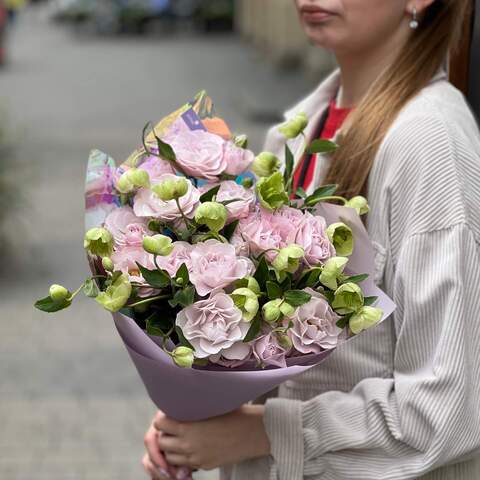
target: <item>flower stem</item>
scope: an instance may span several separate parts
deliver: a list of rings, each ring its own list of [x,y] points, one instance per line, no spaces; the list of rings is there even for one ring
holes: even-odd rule
[[[167,299],[172,297],[170,296],[172,295],[159,295],[159,296],[148,298],[144,300],[128,305],[126,306],[130,308],[150,303],[154,301]]]

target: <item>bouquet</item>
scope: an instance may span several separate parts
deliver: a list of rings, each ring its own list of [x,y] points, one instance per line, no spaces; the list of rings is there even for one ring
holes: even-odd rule
[[[335,195],[336,185],[325,185],[309,196],[301,189],[293,191],[293,172],[295,160],[287,142],[303,134],[308,121],[302,113],[280,127],[286,138],[285,163],[270,152],[251,153],[245,135],[233,135],[224,121],[216,115],[210,98],[202,91],[194,99],[153,127],[147,124],[142,134],[142,145],[118,168],[109,156],[96,150],[90,155],[86,187],[86,232],[84,243],[93,274],[73,293],[61,285],[52,285],[48,296],[35,304],[38,309],[51,313],[69,307],[76,295],[82,292],[112,313],[118,331],[154,403],[169,416],[178,420],[197,420],[226,413],[274,388],[285,380],[319,364],[340,345],[391,315],[395,305],[372,281],[373,255],[368,235],[359,217],[370,210],[365,198],[344,199]],[[311,154],[334,151],[336,144],[319,139],[304,147]]]

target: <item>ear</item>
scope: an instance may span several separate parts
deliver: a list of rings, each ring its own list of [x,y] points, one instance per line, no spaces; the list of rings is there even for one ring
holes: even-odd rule
[[[417,14],[421,14],[427,10],[436,0],[408,0],[406,8],[407,8],[407,11],[410,15],[416,8]]]

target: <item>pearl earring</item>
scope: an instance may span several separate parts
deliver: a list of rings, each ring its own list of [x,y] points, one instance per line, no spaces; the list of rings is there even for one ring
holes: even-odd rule
[[[412,19],[409,25],[411,29],[416,30],[419,26],[418,18],[417,15],[417,11],[416,7],[413,7],[412,14]]]

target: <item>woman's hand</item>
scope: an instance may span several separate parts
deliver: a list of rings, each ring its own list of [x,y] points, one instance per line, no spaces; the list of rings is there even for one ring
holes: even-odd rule
[[[147,452],[142,461],[145,470],[150,477],[154,480],[169,480],[177,478],[177,469],[168,464],[159,446],[158,439],[162,434],[156,430],[152,422],[144,438],[144,442]]]
[[[210,470],[225,465],[237,463],[249,459],[269,455],[270,451],[270,445],[263,423],[264,405],[244,405],[239,409],[233,412],[206,420],[195,422],[178,422],[168,418],[164,413],[159,411],[155,417],[153,425],[157,432],[157,450],[153,459],[150,453],[152,449],[150,441],[154,435],[150,433],[147,449],[149,453],[151,462],[161,467],[164,460],[171,465],[196,469]],[[160,457],[162,450],[165,455]]]

